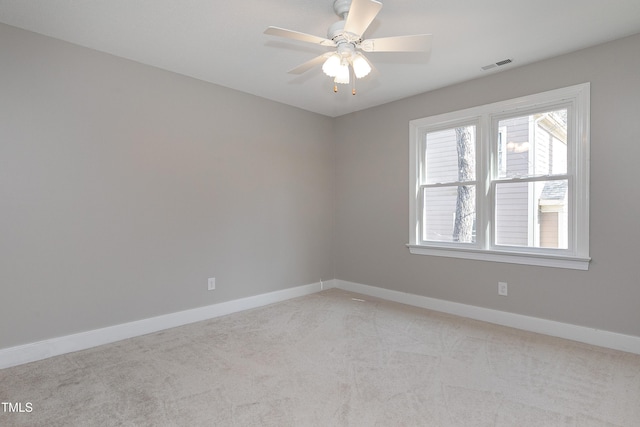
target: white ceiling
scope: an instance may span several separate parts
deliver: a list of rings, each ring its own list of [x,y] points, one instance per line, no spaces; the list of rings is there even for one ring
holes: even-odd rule
[[[382,0],[383,8],[365,34],[366,38],[426,33],[433,34],[432,54],[373,53],[367,54],[377,71],[357,82],[357,95],[353,96],[346,85],[336,94],[332,92],[333,83],[318,67],[300,76],[288,74],[288,70],[326,51],[323,47],[262,34],[266,27],[272,25],[325,37],[329,25],[340,19],[333,13],[333,0],[0,0],[0,22],[266,98],[332,117],[378,105],[391,101],[630,35],[640,33],[640,0]],[[513,59],[512,64],[486,71],[481,67],[508,58]]]

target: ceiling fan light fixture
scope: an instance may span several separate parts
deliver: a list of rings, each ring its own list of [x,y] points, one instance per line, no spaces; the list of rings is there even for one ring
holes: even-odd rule
[[[352,61],[353,70],[356,78],[362,78],[368,75],[371,71],[371,67],[368,62],[364,57],[364,56],[359,53],[355,55]]]
[[[321,37],[283,28],[270,26],[265,30],[265,34],[287,38],[325,47],[332,47],[337,49],[333,52],[327,52],[308,61],[288,72],[294,74],[301,74],[315,67],[322,62],[322,71],[334,80],[334,92],[337,92],[338,84],[352,84],[352,92],[355,96],[355,80],[365,77],[371,73],[373,66],[365,56],[355,49],[365,52],[430,52],[431,34],[418,34],[406,36],[385,37],[373,39],[364,39],[363,36],[382,8],[381,0],[332,0],[335,13],[342,19],[330,25],[326,37]]]
[[[335,54],[330,55],[324,63],[322,69],[325,74],[330,77],[336,77],[340,71],[341,63],[341,57],[337,53],[333,53]]]
[[[350,73],[348,64],[344,64],[339,66],[339,70],[334,80],[335,83],[344,84],[349,84],[350,80]]]

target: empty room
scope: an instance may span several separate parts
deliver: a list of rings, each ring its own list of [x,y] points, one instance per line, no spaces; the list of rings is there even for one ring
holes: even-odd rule
[[[0,426],[511,426],[632,427],[640,425],[640,277],[633,269],[640,259],[640,194],[635,178],[640,157],[640,2],[634,0],[503,1],[319,0],[178,1],[166,0],[0,0]]]

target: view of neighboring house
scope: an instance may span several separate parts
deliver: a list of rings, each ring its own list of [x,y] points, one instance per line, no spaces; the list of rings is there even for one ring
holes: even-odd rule
[[[494,158],[490,174],[494,190],[493,230],[496,245],[531,247],[566,248],[568,243],[567,156],[567,109],[558,109],[496,120],[495,146],[491,148]],[[428,241],[453,242],[475,242],[475,196],[469,199],[462,198],[463,191],[470,191],[475,195],[476,179],[475,160],[476,150],[475,143],[476,125],[464,126],[469,138],[464,144],[459,140],[460,128],[452,128],[426,133],[425,142],[426,169],[423,173],[426,186],[423,196],[423,240]],[[461,215],[474,217],[468,224],[474,228],[468,240],[456,239],[456,222],[462,221]]]

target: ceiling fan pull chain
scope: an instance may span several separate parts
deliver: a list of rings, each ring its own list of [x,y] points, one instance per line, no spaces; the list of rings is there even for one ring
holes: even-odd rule
[[[352,84],[352,95],[356,95],[356,90],[355,86],[356,84],[356,80],[354,71],[352,67],[350,67],[351,78]]]

